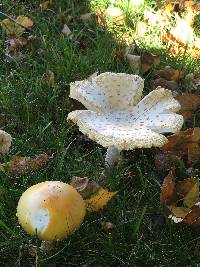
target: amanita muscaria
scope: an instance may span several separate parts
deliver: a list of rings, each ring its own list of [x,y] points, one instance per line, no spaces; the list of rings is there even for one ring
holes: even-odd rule
[[[32,186],[25,191],[22,195],[18,203],[17,210],[17,216],[20,224],[26,232],[32,235],[37,235],[38,238],[42,240],[54,241],[61,240],[67,237],[80,227],[86,213],[86,208],[85,203],[83,199],[79,193],[71,185],[58,181],[47,181]]]
[[[178,101],[174,99],[171,91],[163,88],[159,87],[152,91],[141,100],[144,86],[144,80],[137,75],[121,73],[114,73],[106,72],[82,81],[77,81],[70,84],[70,97],[75,99],[82,103],[88,110],[79,110],[73,111],[68,114],[68,119],[78,125],[79,129],[83,134],[87,135],[90,139],[107,148],[106,161],[107,166],[111,166],[117,161],[122,150],[130,150],[138,148],[162,147],[168,140],[162,133],[173,133],[181,129],[183,122],[183,117],[175,112],[180,110],[180,105]]]

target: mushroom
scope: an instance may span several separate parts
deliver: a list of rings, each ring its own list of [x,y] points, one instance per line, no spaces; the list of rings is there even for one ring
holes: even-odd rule
[[[152,91],[141,100],[144,83],[143,79],[137,75],[121,73],[111,73],[107,72],[91,78],[81,81],[77,81],[70,84],[70,97],[75,99],[82,103],[88,110],[77,110],[73,111],[68,114],[68,119],[77,124],[81,132],[107,149],[105,161],[107,167],[112,167],[119,159],[121,150],[131,150],[137,148],[162,147],[168,140],[162,133],[173,133],[181,129],[183,122],[183,117],[175,113],[180,110],[180,105],[178,101],[174,99],[171,91],[163,88],[159,87]]]
[[[19,200],[17,208],[17,216],[20,224],[26,232],[32,235],[37,235],[39,239],[44,240],[50,241],[54,241],[61,240],[67,237],[75,231],[81,224],[84,218],[86,211],[85,203],[81,196],[71,185],[58,181],[47,181],[32,186],[24,192]]]

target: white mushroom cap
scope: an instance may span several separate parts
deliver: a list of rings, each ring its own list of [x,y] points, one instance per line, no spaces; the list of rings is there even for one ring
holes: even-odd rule
[[[134,105],[138,103],[141,98],[144,85],[143,79],[137,75],[133,75],[122,73],[111,73],[107,72],[91,78],[81,81],[77,81],[70,84],[70,97],[75,99],[82,103],[85,107],[89,110],[100,112],[119,111],[131,111]]]
[[[172,97],[172,92],[166,89],[159,87],[155,90],[151,92],[139,102],[142,93],[143,85],[143,81],[139,76],[135,75],[119,74],[106,73],[93,78],[94,82],[84,81],[72,84],[70,95],[77,99],[90,110],[79,110],[69,113],[68,118],[78,125],[81,132],[104,147],[114,146],[120,150],[130,150],[136,148],[162,147],[167,141],[167,137],[159,133],[177,132],[182,127],[183,121],[183,117],[175,113],[180,109],[180,104]],[[96,96],[97,90],[99,93],[99,100]],[[119,93],[116,96],[117,89],[120,88]],[[111,97],[107,98],[110,93]]]

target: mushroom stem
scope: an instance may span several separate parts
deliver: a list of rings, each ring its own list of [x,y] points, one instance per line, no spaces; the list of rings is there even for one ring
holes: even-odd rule
[[[105,160],[105,164],[106,168],[111,169],[121,158],[120,151],[117,147],[113,146],[109,146],[111,147],[108,147],[106,154]]]

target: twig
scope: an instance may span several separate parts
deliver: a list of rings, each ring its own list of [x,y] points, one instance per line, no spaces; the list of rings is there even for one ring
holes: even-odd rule
[[[21,27],[28,31],[33,31],[31,29],[26,27],[23,25],[22,25],[19,23],[14,19],[12,17],[1,11],[0,10],[0,15],[2,15],[8,18],[15,23]]]

